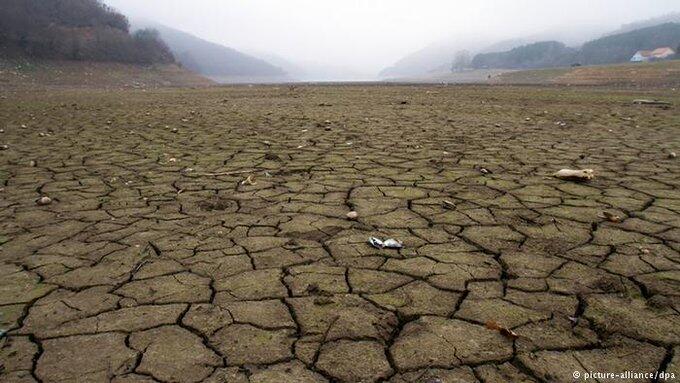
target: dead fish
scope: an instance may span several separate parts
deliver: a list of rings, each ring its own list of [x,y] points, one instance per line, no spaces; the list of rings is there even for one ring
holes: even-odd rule
[[[567,169],[562,169],[557,172],[553,174],[554,177],[565,180],[578,181],[588,181],[594,178],[594,169],[583,169],[579,170]]]
[[[368,240],[369,244],[374,247],[380,249],[384,248],[384,242],[379,239],[374,237],[370,237]]]
[[[390,239],[385,240],[383,243],[385,248],[395,249],[399,249],[403,248],[403,243],[400,241],[393,239],[390,238]]]
[[[403,248],[403,242],[391,238],[384,241],[375,237],[370,237],[368,241],[370,245],[376,248],[381,249],[385,248],[392,249],[399,249]]]

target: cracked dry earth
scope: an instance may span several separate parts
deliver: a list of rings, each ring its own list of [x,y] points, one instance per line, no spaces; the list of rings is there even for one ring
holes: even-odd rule
[[[679,149],[680,114],[676,106],[665,109],[630,104],[639,93],[590,89],[489,87],[305,86],[301,87],[242,87],[144,92],[64,91],[10,94],[0,103],[2,129],[0,212],[0,310],[1,382],[570,382],[574,371],[680,372],[680,164],[670,153]],[[596,179],[582,184],[551,178],[552,173],[564,167],[595,169]],[[368,236],[400,239],[406,247],[401,250],[379,250],[367,245]],[[513,330],[519,337],[514,340],[484,326],[490,320]],[[680,105],[677,93],[659,91],[656,95]],[[41,195],[52,198],[51,205],[35,204]],[[618,223],[603,218],[605,211],[621,217]],[[346,213],[355,210],[359,218],[349,221]]]

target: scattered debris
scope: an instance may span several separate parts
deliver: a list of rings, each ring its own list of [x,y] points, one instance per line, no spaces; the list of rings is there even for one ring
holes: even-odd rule
[[[358,213],[356,211],[352,211],[348,213],[346,215],[349,220],[356,220],[358,217]]]
[[[575,170],[569,169],[562,169],[555,173],[554,172],[554,177],[565,180],[576,181],[588,181],[594,179],[594,170],[590,169]]]
[[[374,237],[370,237],[368,241],[370,245],[376,248],[383,249],[383,248],[394,249],[399,249],[403,248],[403,243],[400,241],[391,238],[383,241],[379,239]]]
[[[252,186],[256,184],[255,180],[254,182],[253,180],[253,176],[251,173],[245,180],[241,181],[241,185],[250,185]]]
[[[606,211],[604,211],[601,217],[611,222],[616,223],[620,222],[621,221],[621,217],[610,212]]]
[[[489,329],[497,331],[502,335],[507,338],[513,340],[514,340],[518,338],[520,336],[510,329],[502,326],[496,322],[491,320],[491,321],[486,322],[486,327]]]
[[[52,203],[52,199],[50,197],[44,196],[43,196],[36,201],[36,204],[40,206],[44,206],[48,205]]]
[[[671,105],[671,103],[669,102],[653,99],[635,99],[637,100],[633,100],[633,104],[640,105]]]
[[[443,202],[443,206],[446,210],[447,209],[455,210],[456,206],[453,202],[448,200],[444,200]]]

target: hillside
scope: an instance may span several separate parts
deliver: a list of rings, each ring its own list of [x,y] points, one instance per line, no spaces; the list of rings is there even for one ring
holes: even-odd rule
[[[286,79],[286,73],[281,69],[265,61],[240,52],[234,49],[210,42],[190,34],[163,25],[146,22],[140,22],[136,27],[146,26],[157,30],[176,58],[184,67],[195,72],[211,78],[219,82],[239,82],[278,81]]]
[[[612,65],[588,66],[572,68],[545,69],[522,71],[507,72],[494,77],[490,82],[494,84],[523,85],[552,85],[613,86],[645,88],[677,88],[680,84],[680,59],[662,62]]]
[[[639,50],[647,50],[659,47],[669,46],[675,49],[680,43],[680,23],[667,23],[663,24],[605,37],[591,41],[582,46],[579,56],[579,61],[584,64],[591,65],[626,62]]]
[[[154,63],[173,63],[175,58],[153,30],[141,30],[131,34],[129,30],[129,23],[126,17],[96,0],[2,0],[0,11],[0,52],[3,57],[31,57],[37,59],[76,60],[77,61],[100,61],[149,64]]]
[[[608,34],[606,36],[617,34],[619,34],[649,27],[657,26],[663,24],[671,22],[674,23],[680,23],[680,12],[673,12],[671,13],[641,21],[638,21],[622,25],[619,29]]]
[[[514,48],[524,45],[542,41],[559,41],[569,46],[578,46],[589,40],[602,35],[607,30],[600,26],[579,26],[581,27],[558,28],[527,36],[519,36],[514,38],[499,40],[487,37],[477,36],[453,36],[446,41],[432,44],[424,48],[405,56],[394,64],[382,70],[379,75],[382,78],[418,77],[436,72],[442,74],[450,69],[452,61],[457,51],[467,50],[473,54],[509,51]]]
[[[472,66],[477,69],[486,68],[503,68],[508,69],[531,68],[541,68],[567,66],[571,63],[573,63],[578,51],[568,47],[562,43],[555,41],[547,41],[526,45],[512,49],[506,52],[489,53],[476,55],[472,61]]]
[[[198,87],[211,86],[213,82],[174,64],[165,64],[145,65],[107,62],[92,62],[76,61],[21,59],[0,59],[0,89],[9,91],[14,90],[57,88],[80,89],[85,88],[108,89],[137,89],[142,90],[166,87]]]

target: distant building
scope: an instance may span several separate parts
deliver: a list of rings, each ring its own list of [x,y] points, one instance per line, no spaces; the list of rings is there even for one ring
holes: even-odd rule
[[[632,62],[646,62],[666,59],[673,56],[676,52],[672,48],[668,47],[663,47],[652,50],[641,50],[635,53],[635,55],[629,60]]]

